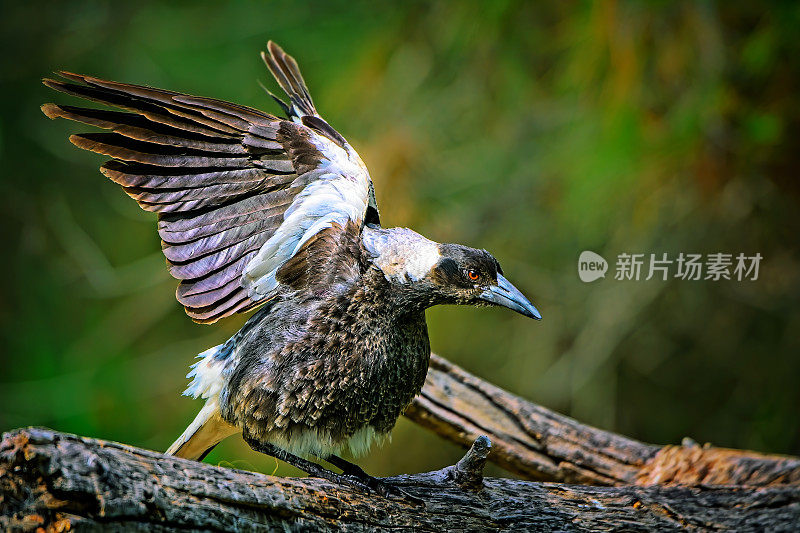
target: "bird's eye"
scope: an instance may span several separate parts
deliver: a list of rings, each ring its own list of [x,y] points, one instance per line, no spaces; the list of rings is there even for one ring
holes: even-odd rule
[[[470,280],[474,281],[478,280],[479,276],[479,275],[476,271],[472,270],[468,270],[467,272],[467,276],[468,276]]]

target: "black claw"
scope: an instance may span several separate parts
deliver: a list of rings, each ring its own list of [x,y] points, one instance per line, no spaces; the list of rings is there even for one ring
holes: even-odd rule
[[[361,467],[344,459],[335,455],[330,455],[324,458],[327,462],[341,469],[343,474],[356,479],[371,491],[387,499],[396,498],[404,500],[416,505],[425,505],[424,501],[420,499],[410,495],[393,484],[367,474]]]
[[[425,506],[424,501],[409,494],[395,485],[391,483],[364,473],[362,469],[361,474],[353,472],[349,472],[341,474],[334,474],[342,483],[368,494],[373,493],[385,498],[406,501],[414,505]]]
[[[327,469],[318,464],[299,457],[270,443],[261,442],[252,438],[245,437],[245,441],[255,450],[284,461],[304,471],[312,477],[318,477],[336,483],[350,486],[367,493],[373,492],[388,499],[397,498],[415,505],[425,506],[424,501],[409,494],[392,484],[371,476],[358,466],[335,456],[330,456],[325,460],[342,469],[342,473],[338,474]]]
[[[377,478],[369,476],[364,480],[366,485],[370,490],[383,497],[389,499],[400,499],[419,506],[425,506],[425,502],[418,498],[409,494],[395,485]]]

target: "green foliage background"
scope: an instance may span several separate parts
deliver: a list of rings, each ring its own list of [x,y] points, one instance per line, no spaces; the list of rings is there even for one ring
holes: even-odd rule
[[[539,324],[504,310],[437,308],[428,312],[433,349],[503,388],[590,423],[654,443],[676,443],[686,436],[718,445],[800,454],[800,305],[800,263],[797,208],[800,189],[800,8],[797,3],[710,2],[405,2],[378,8],[370,2],[25,2],[6,3],[3,9],[0,151],[4,275],[1,284],[0,430],[32,424],[164,450],[192,418],[201,403],[180,397],[193,355],[235,333],[243,317],[210,327],[193,324],[174,300],[175,281],[167,275],[154,220],[96,171],[103,158],[74,149],[66,139],[81,126],[46,120],[37,107],[45,101],[71,101],[40,86],[39,79],[58,68],[215,97],[277,112],[256,81],[270,82],[257,53],[273,38],[298,59],[321,113],[356,147],[371,170],[385,224],[409,226],[434,239],[488,248],[499,258],[508,277],[531,297],[546,318]],[[613,275],[589,285],[578,281],[577,255],[588,248],[612,261],[619,253],[740,252],[764,255],[759,281],[614,281]],[[402,419],[391,443],[370,453],[362,465],[380,475],[436,468],[459,457],[460,450]],[[277,466],[230,438],[207,461],[270,472]]]

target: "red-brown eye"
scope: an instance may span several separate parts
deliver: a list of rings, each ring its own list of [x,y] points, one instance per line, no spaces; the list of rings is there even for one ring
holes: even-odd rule
[[[470,280],[474,281],[478,280],[479,276],[479,274],[473,270],[470,270],[466,272]]]

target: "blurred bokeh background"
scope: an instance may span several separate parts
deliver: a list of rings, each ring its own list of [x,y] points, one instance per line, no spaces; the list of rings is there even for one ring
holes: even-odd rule
[[[257,81],[273,86],[257,54],[271,38],[299,60],[319,110],[359,151],[371,171],[385,224],[409,226],[434,239],[488,248],[499,258],[508,277],[537,303],[545,318],[539,324],[502,309],[437,308],[428,312],[433,349],[469,370],[519,395],[592,424],[653,443],[677,443],[686,435],[700,442],[779,453],[800,454],[800,217],[800,4],[792,2],[406,2],[378,9],[369,2],[23,2],[3,4],[0,151],[3,247],[0,289],[0,430],[37,425],[164,450],[193,417],[201,403],[180,396],[193,355],[235,333],[245,316],[207,327],[190,322],[174,299],[175,281],[167,275],[154,220],[96,170],[104,158],[75,149],[66,138],[84,127],[64,121],[50,122],[38,110],[43,101],[74,102],[41,86],[38,80],[58,68],[219,98],[277,112]],[[614,281],[613,261],[619,253],[760,253],[763,257],[758,281]],[[379,475],[437,468],[460,457],[461,450],[401,418],[392,442],[361,461],[365,468]],[[273,473],[276,461],[251,453],[239,439],[228,439],[206,461]],[[577,257],[583,249],[596,251],[613,263],[607,278],[587,285],[577,277]]]

